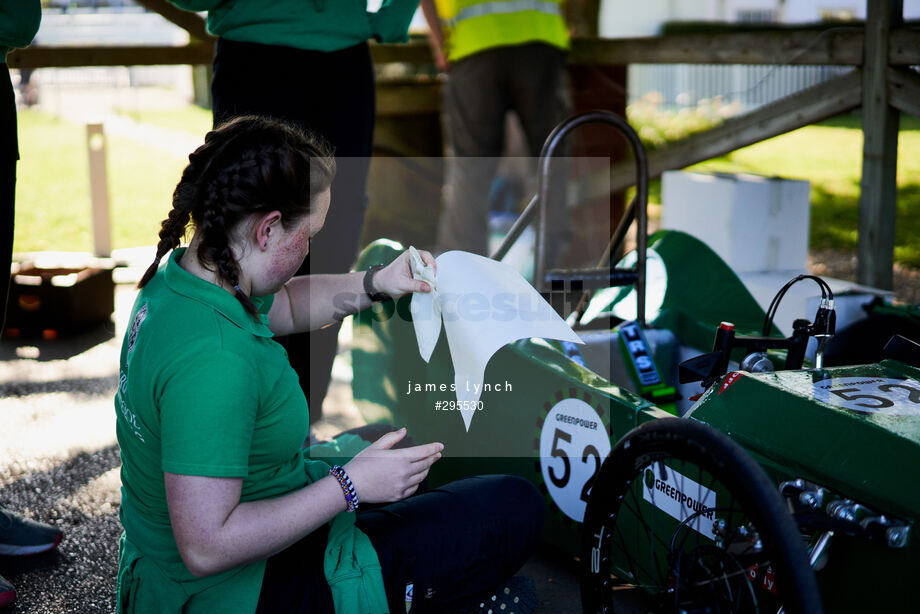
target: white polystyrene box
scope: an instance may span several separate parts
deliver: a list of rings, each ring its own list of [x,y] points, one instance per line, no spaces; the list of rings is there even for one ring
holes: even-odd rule
[[[706,174],[681,171],[670,171],[663,173],[661,227],[687,232],[705,242],[736,272],[784,271],[800,271],[806,268],[809,231],[809,182],[747,174]]]

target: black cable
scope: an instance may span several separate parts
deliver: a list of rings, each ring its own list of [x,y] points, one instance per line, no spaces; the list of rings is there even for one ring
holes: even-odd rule
[[[765,315],[764,327],[762,332],[763,336],[768,336],[773,319],[781,301],[792,285],[804,279],[810,279],[818,283],[822,293],[822,305],[829,301],[833,301],[833,293],[827,283],[819,277],[807,274],[803,274],[796,277],[785,284],[773,299]]]
[[[786,283],[777,293],[774,297],[765,313],[765,319],[762,332],[762,336],[769,336],[774,316],[774,309],[778,307],[779,302],[781,301],[789,287],[796,281],[797,278]]]
[[[830,301],[834,300],[833,292],[827,282],[817,276],[809,274],[801,274],[790,280],[780,289],[771,302],[765,314],[762,336],[767,337],[773,324],[773,320],[780,304],[786,293],[794,284],[805,279],[810,279],[816,282],[821,290],[822,298],[822,305],[826,305]]]
[[[775,315],[782,300],[789,289],[803,277],[799,276],[785,284],[775,296],[768,309],[765,315],[765,319],[762,334],[764,336],[769,336]],[[823,287],[822,289],[822,298],[825,296]]]

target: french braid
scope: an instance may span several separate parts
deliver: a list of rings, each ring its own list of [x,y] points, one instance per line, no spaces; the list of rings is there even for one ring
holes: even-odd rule
[[[147,284],[156,272],[162,258],[165,254],[179,246],[180,242],[184,235],[191,216],[190,209],[191,199],[184,193],[189,191],[190,185],[181,181],[174,191],[173,208],[169,211],[167,219],[162,221],[155,259],[145,272],[138,285],[139,289]]]
[[[207,197],[201,210],[200,230],[205,234],[199,245],[198,257],[200,261],[212,264],[218,273],[234,290],[234,295],[253,316],[257,315],[257,310],[249,297],[239,289],[239,266],[233,254],[229,244],[225,217],[221,204],[222,200],[217,189],[213,189]]]
[[[215,272],[234,289],[235,296],[249,313],[256,317],[256,308],[248,296],[239,289],[240,270],[230,245],[231,234],[242,220],[251,215],[280,211],[282,224],[288,229],[311,211],[315,196],[328,189],[335,171],[335,164],[330,151],[323,142],[293,126],[267,118],[245,116],[231,120],[206,135],[204,144],[189,156],[189,162],[174,192],[172,209],[161,225],[155,259],[137,286],[142,289],[155,274],[164,255],[179,245],[190,220],[201,233],[197,258],[202,265]]]

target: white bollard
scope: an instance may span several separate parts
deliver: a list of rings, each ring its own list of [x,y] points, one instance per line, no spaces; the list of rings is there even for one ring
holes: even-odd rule
[[[107,179],[105,136],[102,124],[87,124],[87,142],[89,166],[94,255],[98,257],[109,257],[111,253],[111,236],[109,199]]]

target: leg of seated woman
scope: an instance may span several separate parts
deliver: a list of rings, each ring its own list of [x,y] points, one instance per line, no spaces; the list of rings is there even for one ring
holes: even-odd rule
[[[323,557],[328,535],[328,527],[324,525],[291,546],[269,558],[266,564],[256,614],[298,613],[321,614],[334,614],[334,609],[331,591],[326,581],[323,568]]]
[[[494,590],[511,577],[530,556],[539,536],[543,521],[543,499],[529,482],[517,476],[489,475],[459,480],[399,502],[358,512],[357,525],[371,538],[381,563],[386,591],[392,612],[404,612],[405,586],[410,582],[415,586],[413,613],[450,611],[450,606]],[[333,614],[332,596],[323,574],[323,551],[328,530],[325,526],[268,560],[257,613],[292,612]]]
[[[517,476],[491,475],[473,477],[452,482],[402,501],[374,509],[358,512],[357,524],[371,539],[382,565],[388,598],[392,611],[402,611],[406,583],[414,583],[413,612],[445,612],[453,604],[495,589],[512,576],[532,554],[543,524],[544,504],[537,490],[526,480]]]
[[[450,606],[495,590],[512,576],[532,554],[543,526],[544,502],[536,488],[522,477],[503,475],[487,475],[458,480],[432,490],[422,489],[414,496],[395,503],[360,507],[356,523],[372,541],[381,564],[387,596],[392,612],[403,612],[406,584],[414,584],[413,613],[450,612]],[[324,527],[268,560],[257,614],[273,612],[332,612],[331,593],[324,579],[322,555],[328,529]],[[347,431],[372,443],[396,427],[384,424],[371,424]],[[396,448],[415,445],[408,435]]]

